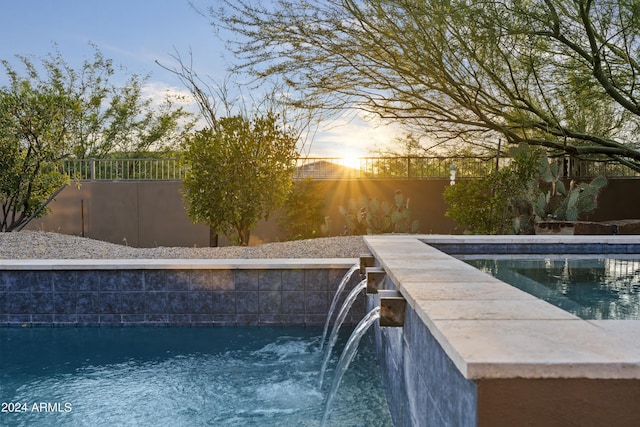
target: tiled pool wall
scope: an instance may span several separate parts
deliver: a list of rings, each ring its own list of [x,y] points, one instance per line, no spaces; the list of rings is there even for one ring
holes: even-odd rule
[[[324,324],[329,306],[338,285],[349,268],[345,261],[311,262],[298,261],[288,264],[243,260],[237,263],[207,266],[205,262],[195,265],[187,263],[152,264],[125,262],[102,262],[97,264],[72,262],[13,262],[4,260],[0,265],[0,326],[251,326],[256,325],[315,326]],[[347,323],[356,324],[364,314],[365,304],[363,299],[352,308]],[[350,289],[361,280],[356,272],[346,288]]]
[[[614,239],[582,236],[563,242],[559,238],[499,239],[476,236],[367,236],[365,240],[376,258],[375,267],[384,267],[386,275],[381,289],[400,290],[407,301],[403,327],[378,327],[374,328],[375,345],[392,418],[395,426],[504,426],[525,425],[640,426],[640,346],[637,341],[640,331],[640,322],[624,321],[585,322],[580,319],[564,319],[568,314],[551,308],[538,314],[535,308],[541,302],[529,296],[497,293],[504,284],[492,278],[478,276],[447,254],[493,253],[640,253],[640,241],[636,238]],[[380,304],[378,294],[367,294],[367,310]],[[561,338],[580,333],[563,343]],[[458,311],[452,307],[467,307]],[[505,306],[509,314],[501,313]]]
[[[596,254],[640,254],[640,244],[624,243],[610,243],[606,244],[596,243],[545,243],[541,244],[523,243],[477,243],[470,239],[469,243],[453,243],[449,241],[439,242],[428,242],[431,246],[451,255],[487,254],[504,255],[512,254],[516,255],[549,254],[575,254],[579,255]]]
[[[395,427],[416,426],[476,426],[477,414],[476,385],[464,377],[449,358],[424,323],[411,307],[407,306],[404,327],[395,327],[375,328],[374,332],[375,336],[374,341],[386,395]],[[367,303],[369,309],[380,305],[378,295],[369,295]],[[387,278],[384,289],[395,289],[393,283]]]

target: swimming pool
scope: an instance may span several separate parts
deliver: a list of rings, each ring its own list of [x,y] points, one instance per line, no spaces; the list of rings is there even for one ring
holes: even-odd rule
[[[613,255],[609,256],[539,256],[530,255],[518,259],[512,256],[504,258],[497,257],[473,259],[464,259],[467,263],[541,299],[548,302],[585,320],[640,320],[640,259],[636,256]]]
[[[0,328],[0,425],[7,426],[65,426],[69,425],[114,426],[183,426],[207,425],[224,426],[251,425],[270,426],[318,426],[322,417],[326,390],[317,390],[318,374],[323,355],[319,349],[321,328],[286,327],[154,328],[131,327],[127,328]],[[371,343],[363,343],[356,359],[348,370],[334,403],[328,426],[392,426]]]

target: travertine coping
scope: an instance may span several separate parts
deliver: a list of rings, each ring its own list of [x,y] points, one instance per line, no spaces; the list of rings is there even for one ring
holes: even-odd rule
[[[620,244],[634,245],[640,244],[640,236],[634,235],[578,235],[574,236],[566,235],[526,235],[512,236],[508,235],[500,236],[476,235],[415,235],[413,237],[432,244],[443,243],[470,244],[509,244],[511,243],[524,244],[530,243],[537,244]]]
[[[380,264],[459,370],[467,379],[536,378],[640,379],[640,321],[586,321],[515,288],[467,264],[432,247],[428,243],[545,244],[639,244],[638,236],[447,236],[421,235],[382,235],[365,237],[365,241]]]
[[[341,258],[287,259],[277,259],[272,259],[46,259],[32,260],[28,259],[12,260],[0,260],[0,270],[132,270],[155,270],[214,269],[219,270],[250,269],[304,269],[327,268],[349,268],[357,263],[359,259]]]

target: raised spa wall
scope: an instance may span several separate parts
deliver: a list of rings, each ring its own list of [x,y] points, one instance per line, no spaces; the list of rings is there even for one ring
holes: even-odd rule
[[[0,260],[0,326],[254,326],[316,326],[324,324],[329,305],[343,276],[357,259],[315,259],[311,260]],[[355,325],[364,315],[365,303],[363,299],[354,307],[346,321]],[[361,280],[356,273],[346,288],[351,288]]]
[[[639,426],[640,420],[640,321],[585,321],[500,281],[441,251],[488,253],[595,253],[640,251],[640,241],[637,237],[611,236],[576,236],[563,238],[542,236],[513,237],[451,236],[366,236],[365,240],[373,256],[367,276],[384,272],[377,291],[367,294],[368,310],[380,304],[380,296],[396,290],[406,301],[403,327],[376,327],[374,332],[376,349],[393,421],[396,426]]]

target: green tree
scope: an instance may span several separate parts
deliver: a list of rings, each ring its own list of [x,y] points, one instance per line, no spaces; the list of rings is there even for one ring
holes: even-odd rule
[[[78,159],[91,158],[102,158],[113,155],[134,157],[147,152],[175,148],[192,126],[191,116],[182,108],[176,106],[177,99],[168,95],[161,102],[144,96],[143,88],[150,76],[129,75],[122,86],[111,82],[116,77],[120,78],[126,73],[122,70],[118,73],[113,61],[107,58],[95,47],[93,58],[85,60],[77,70],[65,61],[61,53],[57,51],[40,60],[39,65],[27,56],[17,56],[22,73],[7,60],[1,60],[12,87],[22,81],[28,81],[33,87],[53,87],[78,101],[74,109],[68,112],[67,132],[65,139],[67,154]]]
[[[30,216],[37,215],[40,208],[55,191],[68,181],[68,177],[59,171],[59,162],[68,152],[67,141],[70,119],[78,108],[78,101],[65,92],[63,88],[46,85],[35,87],[27,80],[14,79],[11,86],[0,90],[0,166],[0,201],[2,205],[2,213],[0,231],[4,232],[16,230],[24,224]]]
[[[245,245],[249,244],[250,232],[260,218],[267,219],[274,210],[283,204],[291,184],[295,164],[297,137],[289,130],[279,125],[279,117],[272,113],[250,118],[238,115],[216,119],[216,129],[207,128],[197,132],[185,142],[184,160],[188,173],[182,184],[187,204],[187,212],[192,221],[205,223],[218,233],[224,233],[234,244]]]
[[[372,172],[379,176],[390,177],[400,177],[407,178],[413,170],[419,171],[423,171],[428,163],[423,157],[429,156],[428,148],[424,148],[419,137],[410,132],[400,137],[394,138],[393,144],[389,146],[375,148],[371,150],[373,154],[384,159],[374,165],[375,169],[367,172]]]
[[[360,108],[401,123],[435,140],[492,144],[500,136],[513,145],[525,142],[579,158],[616,161],[639,171],[640,78],[640,10],[636,2],[624,0],[510,0],[506,1],[376,0],[285,0],[257,4],[247,1],[224,0],[224,6],[210,10],[214,24],[235,34],[229,43],[239,60],[235,70],[248,72],[259,78],[281,77],[301,94],[295,104],[327,111]]]
[[[193,59],[191,55],[186,63],[177,51],[173,57],[176,62],[175,66],[158,65],[176,75],[190,92],[207,127],[188,140],[185,146],[184,160],[190,172],[183,182],[187,204],[187,212],[194,222],[204,222],[210,226],[211,241],[217,241],[217,234],[221,232],[228,236],[235,244],[248,245],[251,229],[259,219],[268,217],[277,208],[282,206],[291,185],[298,143],[303,140],[302,135],[309,130],[311,125],[308,115],[293,115],[288,107],[280,85],[273,86],[259,98],[252,96],[243,96],[241,86],[235,87],[241,95],[235,98],[230,95],[228,78],[222,83],[204,79],[193,69]]]
[[[447,203],[448,207],[445,215],[453,219],[466,233],[475,234],[500,234],[495,231],[496,217],[496,212],[491,194],[492,182],[486,178],[476,180],[471,180],[459,181],[454,185],[446,188],[443,194],[443,198]]]
[[[190,126],[184,111],[167,102],[159,109],[152,108],[152,100],[142,98],[142,86],[145,80],[131,75],[124,88],[108,83],[115,71],[111,61],[105,59],[97,49],[93,61],[85,61],[79,71],[72,68],[57,51],[42,60],[38,67],[29,57],[17,56],[23,68],[21,72],[6,60],[2,60],[8,82],[0,90],[0,201],[2,205],[0,231],[20,230],[33,217],[44,214],[46,204],[68,179],[60,172],[61,160],[73,157],[101,156],[116,152],[134,154],[142,150],[157,149],[176,142],[176,138]]]
[[[537,183],[539,176],[538,168],[540,156],[538,150],[531,150],[524,144],[516,150],[512,150],[513,160],[508,166],[493,171],[485,177],[478,179],[463,179],[445,189],[443,196],[448,205],[445,215],[451,218],[463,227],[464,231],[473,234],[533,234],[534,213],[530,198],[534,182]]]

